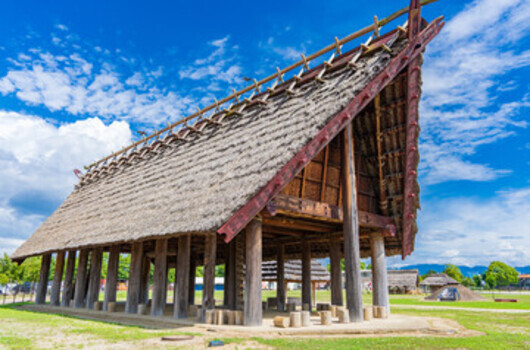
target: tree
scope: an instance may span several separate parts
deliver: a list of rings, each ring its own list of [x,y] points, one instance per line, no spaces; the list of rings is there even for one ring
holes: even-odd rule
[[[482,287],[483,285],[483,278],[481,274],[476,274],[473,276],[473,280],[476,287]]]
[[[463,285],[467,287],[471,287],[475,285],[475,284],[474,280],[470,277],[464,277],[461,282],[462,284]]]
[[[458,267],[458,266],[451,264],[446,264],[443,272],[449,276],[450,277],[454,279],[458,282],[463,282],[461,281],[465,278],[464,277],[459,268]]]
[[[129,271],[131,259],[130,254],[120,254],[118,270],[118,280],[128,280],[129,278]]]
[[[32,282],[38,282],[40,276],[40,272],[41,258],[39,257],[33,257],[25,260],[21,265],[21,266],[23,270],[23,275],[22,279],[25,281]],[[50,268],[50,275],[52,275],[52,271]]]
[[[9,278],[6,274],[0,273],[0,285],[4,285],[8,283],[9,283]]]
[[[485,274],[485,280],[488,286],[488,287],[492,288],[502,286],[506,286],[518,283],[518,272],[512,267],[504,263],[498,261],[494,261],[489,265],[488,269]]]

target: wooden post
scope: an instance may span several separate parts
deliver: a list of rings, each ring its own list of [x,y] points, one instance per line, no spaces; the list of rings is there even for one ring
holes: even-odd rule
[[[69,307],[72,299],[74,290],[73,287],[73,278],[75,270],[76,254],[76,250],[68,251],[65,276],[63,291],[61,301],[61,307]]]
[[[188,283],[189,290],[189,296],[188,294],[189,300],[189,305],[194,305],[195,303],[195,293],[196,265],[196,260],[192,253],[190,259],[190,263],[189,284]]]
[[[140,293],[140,289],[141,271],[143,256],[143,246],[142,242],[136,242],[132,244],[131,255],[131,260],[129,272],[129,277],[127,293],[127,297],[125,309],[125,312],[130,313],[136,314],[138,312],[138,308]]]
[[[234,247],[235,255],[235,266],[234,268],[235,272],[234,295],[235,305],[234,310],[244,310],[244,285],[245,281],[244,270],[246,251],[245,250],[245,234],[239,234],[233,239],[235,248]]]
[[[141,275],[140,288],[139,303],[145,304],[147,305],[149,301],[149,286],[150,268],[151,263],[149,258],[145,255],[144,255],[142,260]]]
[[[387,308],[387,315],[390,311],[389,301],[388,282],[385,255],[384,239],[381,233],[377,232],[372,234],[370,242],[371,244],[372,260],[371,258],[372,266],[372,275],[373,297],[373,305]]]
[[[211,310],[215,308],[214,292],[215,284],[215,272],[217,240],[217,232],[213,232],[205,236],[204,261],[203,288],[201,318],[201,322],[205,322],[206,312],[207,310]]]
[[[190,262],[191,236],[189,233],[178,237],[178,249],[176,269],[176,285],[177,289],[175,292],[174,318],[183,319],[187,318],[189,299],[189,284]],[[215,267],[214,269],[214,275],[215,273]]]
[[[49,274],[51,261],[51,254],[43,254],[41,260],[41,264],[39,282],[36,293],[35,300],[35,304],[45,304]]]
[[[162,316],[163,314],[165,303],[165,295],[167,292],[166,286],[167,272],[167,261],[168,239],[157,239],[155,245],[155,254],[153,284],[151,312],[151,316]]]
[[[89,280],[88,291],[86,299],[86,308],[90,310],[94,309],[94,303],[99,300],[99,295],[101,274],[102,256],[103,253],[102,248],[94,248],[91,253],[90,262],[90,276]]]
[[[119,264],[120,252],[120,245],[112,245],[109,250],[109,256],[107,274],[104,297],[103,310],[108,311],[108,304],[111,302],[116,302],[117,285],[118,277]]]
[[[223,303],[228,309],[232,309],[232,304],[233,286],[234,288],[233,279],[233,263],[231,253],[231,248],[234,242],[229,242],[225,247],[225,269],[224,282],[223,299]]]
[[[261,289],[262,285],[262,219],[254,218],[247,226],[245,230],[246,240],[246,272],[245,280],[246,284],[244,310],[244,326],[262,326],[262,293]]]
[[[60,292],[63,273],[64,265],[65,251],[62,252],[58,252],[56,256],[56,262],[54,275],[51,290],[50,300],[50,304],[54,306],[60,306]]]
[[[311,286],[311,248],[309,243],[304,237],[302,240],[302,304],[308,304],[310,311],[312,307]]]
[[[285,273],[284,269],[285,257],[285,246],[280,243],[277,247],[277,276],[276,280],[277,294],[277,311],[285,311],[286,292]]]
[[[330,240],[330,261],[331,269],[330,267],[331,281],[331,301],[332,305],[343,305],[342,280],[341,264],[340,243],[332,238]]]
[[[346,282],[346,299],[350,320],[354,322],[359,322],[363,320],[362,296],[362,285],[360,267],[359,219],[358,218],[357,195],[353,136],[351,123],[349,123],[343,131],[342,177],[343,223],[345,268]]]
[[[78,263],[76,281],[75,285],[74,300],[74,308],[81,308],[84,306],[84,302],[86,289],[87,265],[89,254],[89,249],[81,249],[80,252]]]

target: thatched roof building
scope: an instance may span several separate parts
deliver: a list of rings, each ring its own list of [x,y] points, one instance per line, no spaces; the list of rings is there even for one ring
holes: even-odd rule
[[[388,270],[388,287],[391,293],[397,293],[402,294],[411,291],[415,291],[417,288],[419,275],[418,270],[413,269],[411,270]]]
[[[422,290],[427,291],[433,291],[441,287],[448,285],[455,285],[460,283],[443,272],[439,274],[434,274],[429,276],[419,283]]]
[[[261,260],[303,259],[302,301],[310,306],[311,258],[330,257],[333,303],[342,305],[340,258],[345,258],[347,284],[350,318],[356,322],[362,319],[359,258],[371,256],[377,281],[386,281],[385,255],[410,255],[414,248],[419,192],[417,178],[422,52],[444,25],[442,17],[428,23],[420,17],[420,0],[411,0],[410,6],[343,38],[260,81],[232,94],[89,166],[73,191],[61,205],[11,257],[17,261],[42,254],[41,278],[43,286],[49,275],[50,254],[57,254],[58,260],[52,291],[54,304],[58,304],[65,254],[69,252],[64,284],[71,286],[77,251],[79,256],[74,294],[70,286],[63,298],[66,306],[72,297],[75,307],[92,307],[98,296],[97,282],[99,278],[103,251],[109,251],[109,266],[104,307],[115,300],[115,282],[120,254],[131,253],[130,275],[126,311],[134,314],[142,302],[147,304],[150,264],[155,264],[151,315],[161,315],[166,300],[165,287],[168,266],[176,266],[177,292],[174,317],[184,318],[193,295],[188,291],[196,265],[204,265],[203,321],[212,307],[215,264],[225,262],[227,271],[225,304],[231,308],[242,308],[244,295],[245,325],[261,325]],[[407,25],[383,32],[382,26],[408,12]],[[376,305],[388,305],[386,286],[373,298]],[[370,37],[360,46],[354,40],[370,33]],[[43,303],[46,290],[41,289],[36,300]],[[296,73],[290,80],[286,74]]]
[[[302,260],[290,260],[285,262],[284,267],[285,282],[293,282],[302,283]],[[311,281],[316,282],[330,282],[330,274],[326,268],[316,259],[311,259]],[[267,261],[262,263],[262,281],[276,281],[278,274],[276,261]]]

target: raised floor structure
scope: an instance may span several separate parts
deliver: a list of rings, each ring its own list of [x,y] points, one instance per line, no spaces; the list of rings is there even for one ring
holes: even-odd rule
[[[371,256],[374,280],[374,302],[376,306],[389,307],[385,257],[400,254],[403,258],[413,252],[416,230],[416,212],[419,206],[417,171],[422,52],[443,26],[442,17],[428,23],[420,17],[421,5],[433,2],[412,0],[409,7],[352,34],[286,68],[231,95],[91,165],[66,200],[11,257],[19,262],[30,256],[42,256],[41,280],[36,296],[37,305],[45,302],[47,277],[54,272],[51,304],[65,307],[99,309],[99,284],[103,253],[108,253],[108,269],[102,312],[112,311],[115,306],[119,255],[131,254],[127,298],[123,311],[130,314],[147,313],[161,318],[169,303],[173,306],[171,316],[178,320],[189,317],[190,304],[199,304],[200,320],[204,321],[215,307],[214,292],[215,265],[226,264],[224,308],[243,311],[243,323],[248,326],[260,326],[263,318],[261,290],[263,261],[277,260],[279,287],[286,281],[283,267],[287,259],[302,259],[302,302],[311,305],[311,259],[329,257],[331,262],[332,303],[346,306],[351,322],[363,321],[361,292],[360,259]],[[195,270],[204,265],[203,301],[194,301]],[[168,271],[171,267],[176,269],[175,300],[167,300]],[[408,12],[408,22],[383,34],[382,26]],[[340,262],[343,257],[345,261],[346,300],[342,300],[342,282]],[[285,308],[285,291],[281,286],[278,290],[278,308]],[[355,39],[369,35],[364,44],[349,48]],[[56,254],[56,271],[50,271],[51,254]],[[151,284],[149,274],[154,263],[154,276]],[[290,80],[285,74],[292,71],[296,73]]]

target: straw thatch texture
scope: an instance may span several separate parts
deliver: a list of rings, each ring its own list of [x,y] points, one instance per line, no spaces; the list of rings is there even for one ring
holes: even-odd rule
[[[388,285],[389,289],[396,292],[401,292],[412,291],[417,289],[418,281],[418,270],[387,270]]]
[[[325,84],[313,81],[296,88],[294,96],[284,93],[271,96],[265,105],[257,104],[247,108],[241,116],[229,116],[223,122],[223,126],[209,124],[202,134],[195,133],[185,141],[174,140],[156,151],[144,154],[143,159],[137,158],[107,171],[92,182],[76,188],[63,203],[13,255],[14,259],[61,250],[139,240],[181,233],[215,231],[224,223],[262,187],[337,113],[379,73],[391,59],[391,55],[383,49],[362,57],[357,63],[358,70],[346,66],[325,74]],[[406,40],[401,38],[392,46],[397,53],[403,48]]]
[[[285,280],[289,282],[302,282],[302,267],[301,260],[289,260],[284,263],[284,272]],[[317,282],[326,282],[330,281],[330,274],[324,266],[316,259],[311,259],[311,280]],[[277,275],[277,265],[276,261],[266,261],[262,263],[262,280],[267,281],[276,281]]]
[[[443,272],[439,274],[431,275],[423,280],[420,284],[421,289],[428,292],[433,291],[438,288],[449,285],[455,285],[460,283]]]

